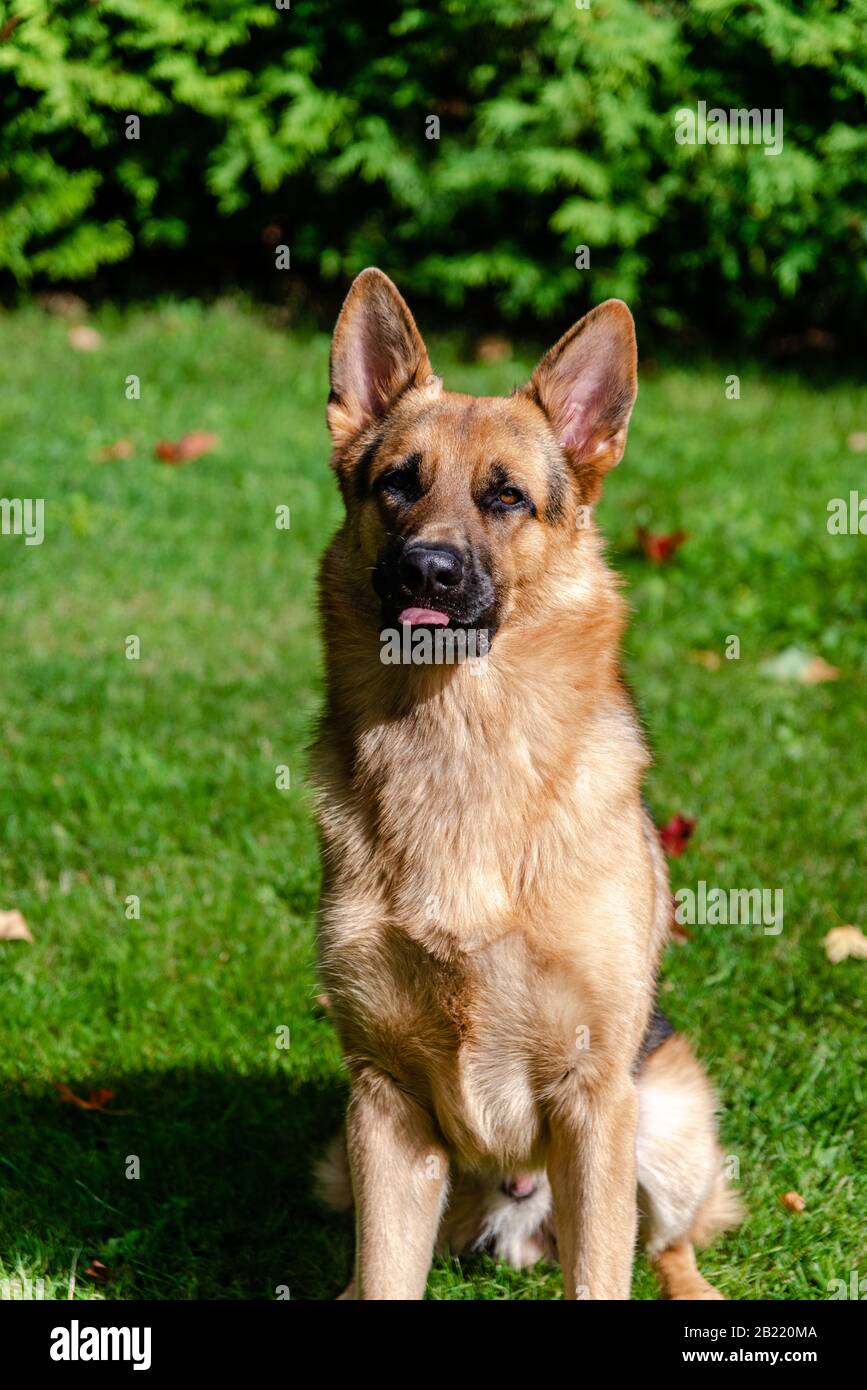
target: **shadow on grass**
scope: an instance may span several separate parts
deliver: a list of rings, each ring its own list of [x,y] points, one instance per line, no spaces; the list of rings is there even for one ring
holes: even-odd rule
[[[0,1257],[7,1269],[46,1279],[46,1296],[66,1297],[66,1283],[77,1250],[78,1287],[92,1289],[95,1280],[83,1273],[95,1257],[113,1272],[98,1291],[103,1298],[204,1299],[210,1298],[273,1299],[284,1285],[293,1299],[334,1298],[346,1282],[351,1260],[351,1233],[347,1221],[321,1210],[312,1193],[311,1164],[341,1121],[345,1095],[334,1081],[310,1082],[275,1075],[235,1076],[209,1070],[174,1070],[163,1073],[135,1072],[116,1078],[72,1078],[67,1084],[81,1098],[103,1085],[116,1092],[104,1112],[82,1110],[51,1093],[32,1094],[7,1084],[0,1093]],[[140,1177],[126,1176],[138,1158]]]

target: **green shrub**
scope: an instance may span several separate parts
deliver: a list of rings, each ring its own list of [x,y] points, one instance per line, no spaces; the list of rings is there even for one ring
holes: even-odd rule
[[[770,328],[860,328],[867,307],[865,65],[867,0],[703,0],[665,4],[644,0],[591,0],[584,11],[568,0],[446,0],[426,8],[396,0],[370,5],[295,0],[288,11],[261,0],[11,0],[0,23],[0,267],[20,282],[84,280],[112,262],[214,267],[242,282],[273,273],[275,240],[291,247],[291,274],[311,283],[341,281],[371,261],[395,273],[403,286],[454,307],[493,300],[505,316],[561,317],[611,293],[623,296],[666,329],[688,322],[754,336]],[[755,145],[678,145],[674,112],[703,100],[710,107],[783,108],[786,146],[777,158]],[[141,117],[140,139],[126,139],[128,114]],[[579,245],[590,246],[590,269],[574,265]],[[439,139],[426,138],[432,116],[440,121]]]

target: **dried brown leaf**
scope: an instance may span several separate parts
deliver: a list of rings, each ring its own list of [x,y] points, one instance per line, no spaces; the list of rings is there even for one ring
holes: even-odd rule
[[[781,1203],[787,1210],[798,1213],[803,1212],[806,1206],[804,1198],[798,1193],[794,1191],[790,1191],[783,1194],[780,1199]]]
[[[69,344],[74,350],[84,352],[93,352],[100,348],[102,341],[100,333],[91,326],[84,324],[76,324],[69,328],[68,337]]]
[[[803,684],[812,684],[836,681],[840,675],[840,670],[826,662],[823,658],[815,656],[804,669],[800,678]]]
[[[98,461],[105,462],[121,459],[128,459],[134,454],[135,446],[131,439],[120,439],[103,446],[99,449],[96,456]]]
[[[0,911],[0,940],[21,940],[32,943],[33,937],[25,920],[21,913],[15,909],[10,911]]]
[[[690,653],[690,659],[710,671],[714,671],[718,670],[721,664],[721,658],[719,654],[711,650],[695,650]]]
[[[823,942],[828,960],[834,965],[848,958],[867,959],[867,937],[856,925],[848,924],[830,930],[824,938]]]

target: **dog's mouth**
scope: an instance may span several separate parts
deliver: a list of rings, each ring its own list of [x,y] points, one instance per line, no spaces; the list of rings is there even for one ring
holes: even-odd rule
[[[395,596],[383,597],[381,605],[381,630],[393,631],[406,629],[436,633],[476,633],[484,635],[488,647],[498,626],[494,605],[483,607],[476,604],[459,607],[455,605],[448,608],[414,597],[399,594]]]

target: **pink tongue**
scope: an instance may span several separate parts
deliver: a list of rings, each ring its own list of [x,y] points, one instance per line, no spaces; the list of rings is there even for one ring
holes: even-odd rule
[[[448,625],[449,620],[447,614],[436,610],[414,607],[409,607],[400,612],[399,619],[400,624],[416,625],[420,624],[439,625]]]

